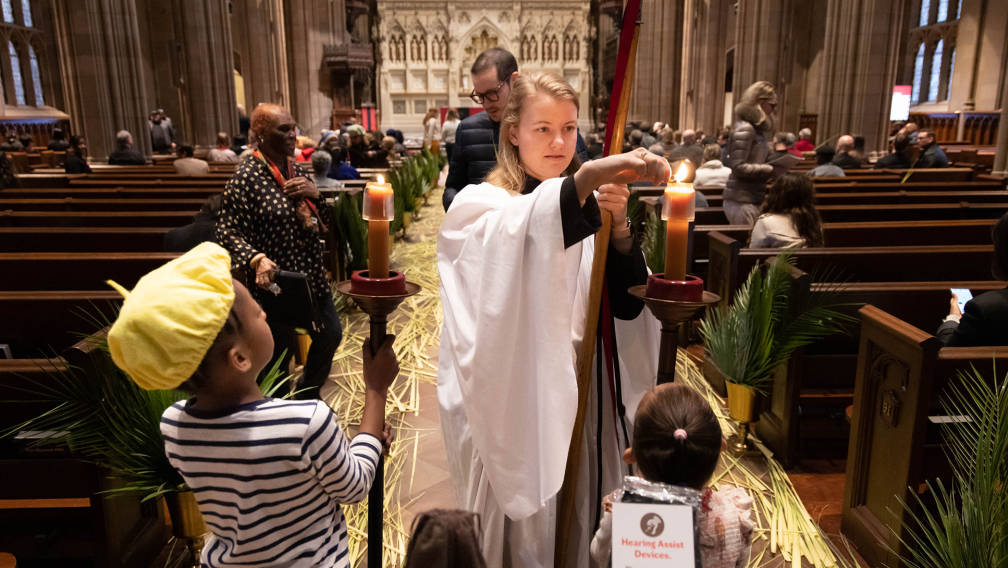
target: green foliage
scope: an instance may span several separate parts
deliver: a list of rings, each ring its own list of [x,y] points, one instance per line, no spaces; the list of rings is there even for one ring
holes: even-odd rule
[[[415,168],[410,166],[414,160],[407,160],[400,167],[392,168],[389,172],[389,182],[393,189],[395,195],[395,199],[402,204],[402,210],[405,212],[416,212],[416,188],[417,180],[415,174]]]
[[[644,221],[646,208],[640,200],[639,194],[635,192],[631,192],[627,202],[627,217],[633,227],[639,227]]]
[[[344,265],[349,272],[366,269],[368,260],[368,223],[362,218],[362,194],[352,195],[345,194],[334,204],[335,229],[338,233],[343,246],[340,253],[343,257]]]
[[[740,287],[731,306],[726,309],[710,309],[701,324],[707,354],[727,381],[764,392],[775,369],[787,361],[794,350],[833,334],[845,332],[846,325],[856,322],[856,318],[835,310],[843,305],[835,302],[841,284],[829,285],[817,289],[815,293],[798,288],[792,276],[796,259],[789,253],[776,256],[765,272],[758,266],[753,269],[744,285]],[[819,277],[813,274],[812,281],[832,281],[832,274],[828,273]]]
[[[936,485],[928,483],[935,500],[932,513],[914,488],[910,489],[916,500],[919,513],[910,523],[903,523],[910,535],[904,542],[910,554],[902,560],[912,568],[945,568],[1008,567],[1008,379],[985,381],[974,368],[971,374],[959,374],[959,380],[951,383],[942,402],[947,415],[968,418],[944,426],[947,453],[955,477],[947,487],[940,479]]]
[[[652,273],[662,273],[664,270],[664,265],[666,230],[666,223],[662,220],[659,211],[653,211],[645,218],[645,226],[641,246],[646,262]]]
[[[184,480],[168,461],[159,427],[162,414],[171,405],[188,397],[184,392],[176,389],[147,391],[140,388],[112,362],[105,337],[98,335],[88,337],[93,347],[88,359],[88,370],[69,365],[65,372],[51,372],[46,380],[25,379],[31,385],[23,391],[35,396],[37,400],[55,402],[55,408],[33,419],[0,433],[0,437],[8,437],[25,430],[61,433],[38,441],[36,445],[69,444],[77,457],[107,467],[128,486],[108,493],[142,492],[145,501],[169,493],[186,489]],[[278,360],[260,386],[265,396],[274,396],[288,380],[281,377]],[[105,319],[99,315],[93,319]]]

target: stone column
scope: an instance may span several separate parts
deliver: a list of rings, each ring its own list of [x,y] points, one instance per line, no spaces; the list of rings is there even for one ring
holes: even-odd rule
[[[683,63],[682,74],[684,78],[681,98],[679,127],[700,129],[709,134],[714,134],[723,124],[725,97],[726,54],[730,43],[735,40],[727,22],[734,3],[729,0],[692,0],[686,2]]]
[[[827,24],[819,96],[818,143],[845,134],[862,133],[866,138],[866,151],[883,150],[887,145],[889,116],[892,89],[895,83],[899,56],[903,48],[904,4],[903,0],[829,0],[826,20]]]
[[[259,103],[270,103],[289,106],[289,89],[287,79],[287,57],[282,0],[232,0],[231,28],[234,48],[240,59],[240,70],[245,83],[246,105],[249,115]]]
[[[233,70],[234,70],[230,19],[227,0],[180,0],[178,6],[180,27],[175,34],[180,47],[183,65],[181,77],[182,113],[177,124],[183,125],[187,143],[197,147],[212,147],[218,132],[225,131],[232,135],[238,130]]]
[[[672,2],[643,2],[641,9],[641,26],[638,38],[634,81],[627,118],[634,120],[660,121],[675,124],[679,124],[680,99],[682,80],[684,3],[680,0]]]
[[[1001,106],[1001,113],[996,143],[997,142],[994,165],[993,164],[992,173],[1000,177],[1008,177],[1008,77],[1002,77],[1002,88],[1000,96]],[[1008,70],[1003,69],[1001,73],[1008,73]]]
[[[77,0],[73,2],[54,2],[53,6],[60,37],[59,46],[65,100],[73,120],[73,131],[86,137],[90,155],[100,161],[116,148],[115,134],[119,130],[124,129],[134,133],[135,147],[146,155],[152,154],[147,123],[147,95],[144,83],[136,7],[134,0]]]
[[[344,3],[340,1],[324,0],[288,0],[285,5],[286,42],[291,113],[307,135],[317,138],[321,130],[330,128],[333,105],[332,82],[329,69],[323,64],[323,49],[325,45],[338,45],[350,42],[345,27]]]
[[[774,85],[778,99],[778,112],[789,107],[789,88],[793,63],[793,48],[791,38],[793,9],[792,0],[739,0],[738,5],[733,81],[733,100],[737,103],[746,89],[753,83],[759,81],[768,81]]]

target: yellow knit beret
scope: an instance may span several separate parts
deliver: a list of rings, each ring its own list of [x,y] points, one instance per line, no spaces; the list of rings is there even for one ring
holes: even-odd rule
[[[147,390],[176,388],[192,376],[223,327],[232,307],[235,295],[230,269],[230,256],[226,250],[214,243],[202,243],[184,255],[145,275],[130,293],[112,281],[107,282],[124,296],[125,300],[117,318],[108,335],[108,344],[113,361],[141,387]]]

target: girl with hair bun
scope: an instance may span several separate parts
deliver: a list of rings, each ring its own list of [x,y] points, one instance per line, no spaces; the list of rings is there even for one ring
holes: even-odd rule
[[[708,401],[692,388],[678,383],[666,383],[649,390],[641,400],[634,420],[633,443],[623,456],[625,463],[637,465],[641,477],[649,481],[703,490],[716,469],[724,444],[720,425]],[[703,568],[739,568],[747,566],[750,556],[753,525],[749,515],[753,500],[743,489],[724,485],[717,492],[706,488],[695,527],[700,534],[700,554]],[[612,494],[603,501],[605,512],[591,545],[591,555],[600,566],[605,567],[611,564]]]

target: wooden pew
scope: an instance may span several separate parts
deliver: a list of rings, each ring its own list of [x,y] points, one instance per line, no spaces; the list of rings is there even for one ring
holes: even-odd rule
[[[164,237],[171,228],[161,227],[0,227],[0,252],[163,252]]]
[[[926,220],[982,219],[1000,218],[1008,209],[1008,195],[1004,203],[980,203],[976,204],[962,203],[936,203],[888,205],[875,205],[868,207],[857,205],[826,205],[817,207],[823,222],[901,221]],[[721,207],[709,207],[696,209],[696,225],[729,224]]]
[[[117,199],[65,197],[61,199],[31,198],[21,199],[10,199],[0,198],[0,210],[39,211],[165,211],[180,210],[187,211],[198,210],[206,200],[196,198],[182,199],[177,198],[155,199],[142,198],[138,199]]]
[[[773,379],[768,400],[756,429],[757,434],[786,468],[795,465],[800,451],[809,452],[813,438],[818,449],[829,451],[832,446],[846,445],[847,433],[845,428],[799,428],[799,423],[811,419],[813,406],[828,411],[831,406],[836,414],[852,402],[860,338],[858,328],[853,328],[849,336],[835,335],[796,352],[786,368],[778,369]],[[969,288],[976,295],[1005,287],[1007,283],[998,281],[942,281],[942,273],[935,273],[936,280],[925,282],[862,282],[849,284],[837,294],[836,302],[847,305],[840,310],[856,317],[859,309],[866,305],[872,305],[921,329],[936,330],[949,312],[950,288]],[[797,270],[795,285],[801,290],[823,290],[823,284],[811,282],[811,275]],[[800,417],[799,406],[805,409]]]
[[[192,199],[205,200],[211,196],[223,193],[223,188],[213,187],[111,187],[102,188],[96,187],[81,188],[76,186],[65,188],[14,188],[3,191],[2,197],[12,199],[57,199],[61,198],[88,199]]]
[[[897,246],[959,244],[986,244],[991,242],[991,230],[997,219],[972,219],[968,220],[936,221],[883,221],[844,223],[823,223],[824,237],[827,247],[862,247],[888,245]],[[696,225],[694,229],[693,262],[704,264],[708,256],[710,234],[716,231],[740,243],[740,248],[746,248],[750,230],[749,226],[731,225]],[[695,269],[706,274],[706,265]]]
[[[82,334],[86,335],[114,320],[122,298],[116,291],[105,285],[102,290],[90,291],[0,291],[0,344],[9,344],[15,358],[43,357],[62,352],[79,341]]]
[[[49,252],[45,253],[0,253],[0,274],[5,275],[0,281],[0,291],[13,291],[32,290],[36,291],[85,290],[108,290],[105,281],[111,279],[131,290],[140,277],[180,255],[173,253],[74,253]]]
[[[3,481],[0,485],[0,549],[12,553],[26,565],[63,566],[93,566],[103,568],[148,568],[171,537],[170,528],[166,525],[163,500],[157,499],[141,504],[139,495],[129,494],[110,498],[98,492],[123,486],[109,472],[69,455],[19,455],[10,440],[0,440],[0,469],[3,473]],[[5,431],[52,408],[51,403],[43,402],[20,389],[26,387],[24,377],[31,377],[44,382],[50,375],[65,368],[65,361],[44,360],[0,360],[0,431]],[[65,355],[70,364],[86,366],[87,347],[80,346]]]
[[[904,183],[900,183],[899,179],[870,180],[866,179],[851,180],[847,178],[832,178],[828,181],[815,180],[814,185],[817,194],[826,193],[834,194],[839,193],[872,193],[897,191],[916,192],[985,191],[997,191],[1005,189],[1005,181],[988,177],[979,177],[976,181],[950,182],[919,182],[911,181]],[[632,191],[643,196],[660,196],[664,191],[662,187],[640,185],[633,187]],[[717,188],[698,189],[708,197],[721,195],[722,190]]]
[[[957,380],[958,372],[970,372],[973,367],[987,380],[993,380],[995,367],[1003,374],[1008,362],[1008,347],[948,348],[934,336],[872,306],[867,306],[860,311],[862,323],[842,514],[842,531],[870,566],[886,565],[895,568],[905,566],[898,558],[907,551],[901,541],[911,539],[903,523],[911,522],[917,508],[914,494],[925,481],[948,477],[949,469],[938,429],[931,427],[929,417],[943,415],[940,402],[947,386]],[[909,505],[909,512],[900,503],[900,499]]]
[[[907,191],[828,193],[817,193],[816,198],[817,205],[887,205],[933,203],[999,203],[1005,201],[1008,197],[1003,189],[992,191]],[[721,207],[723,203],[722,195],[708,195],[707,199],[710,207]]]
[[[15,211],[0,211],[0,227],[96,227],[179,227],[190,223],[197,211],[150,211],[110,212],[106,211],[90,212],[62,212]]]
[[[831,247],[819,249],[798,249],[793,251],[798,269],[810,272],[817,266],[832,268],[834,276],[860,282],[929,281],[937,274],[943,275],[943,280],[982,281],[990,278],[990,263],[993,245],[931,245],[925,246]],[[710,233],[709,265],[705,288],[721,296],[721,305],[727,305],[737,288],[747,277],[752,268],[769,258],[786,251],[782,249],[741,249],[741,243],[716,231]]]

